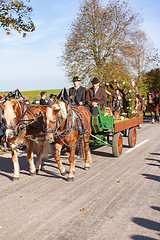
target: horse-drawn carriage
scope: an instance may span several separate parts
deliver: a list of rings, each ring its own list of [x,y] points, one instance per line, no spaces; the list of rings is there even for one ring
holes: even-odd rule
[[[42,152],[45,142],[54,141],[55,149],[55,160],[57,161],[59,170],[62,175],[66,175],[66,171],[60,159],[60,153],[63,145],[66,145],[70,150],[70,157],[69,155],[70,166],[68,178],[69,181],[74,179],[75,165],[75,152],[77,144],[81,141],[83,143],[85,155],[85,169],[90,168],[90,159],[89,143],[92,144],[103,144],[112,146],[113,155],[117,157],[122,153],[123,141],[122,136],[128,129],[128,142],[130,147],[134,147],[136,143],[136,127],[143,123],[143,117],[134,117],[130,119],[116,121],[113,116],[104,116],[104,113],[100,111],[100,106],[98,116],[91,116],[89,110],[83,106],[79,106],[75,108],[70,104],[64,101],[63,96],[62,99],[58,100],[51,106],[41,107],[43,106],[25,106],[21,100],[14,99],[8,102],[5,107],[4,112],[6,135],[7,141],[11,149],[14,168],[14,175],[13,179],[15,180],[19,179],[19,167],[16,149],[20,143],[21,144],[25,143],[27,147],[27,157],[30,167],[30,173],[33,174],[40,171],[42,162]],[[36,151],[37,159],[35,167],[32,152],[33,146],[33,142],[37,144]],[[109,141],[112,136],[112,145]],[[61,91],[64,93],[67,91]]]

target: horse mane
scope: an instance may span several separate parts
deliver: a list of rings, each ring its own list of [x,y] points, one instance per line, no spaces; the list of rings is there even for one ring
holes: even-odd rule
[[[55,103],[51,106],[53,107],[47,107],[46,112],[46,116],[49,121],[52,121],[53,117],[52,115],[54,110],[54,114],[56,114],[57,115],[58,113],[58,117],[61,117],[65,120],[67,117],[67,113],[66,106],[65,102],[61,101],[59,101]]]
[[[12,101],[8,101],[5,106],[4,111],[4,120],[5,118],[7,122],[13,123],[15,118],[15,113],[14,113]]]
[[[61,101],[60,101],[57,103],[53,104],[54,110],[59,110],[58,116],[63,118],[64,119],[68,118],[67,117],[67,111],[65,102]]]

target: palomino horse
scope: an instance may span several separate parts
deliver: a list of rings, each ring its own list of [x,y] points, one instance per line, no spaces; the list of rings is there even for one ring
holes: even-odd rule
[[[24,105],[21,101],[17,99],[12,100],[7,102],[4,109],[4,113],[5,133],[7,142],[11,150],[12,156],[12,160],[14,168],[14,172],[13,181],[19,179],[19,173],[20,169],[16,149],[21,144],[25,144],[27,147],[27,159],[29,163],[30,170],[30,174],[33,175],[38,171],[40,170],[42,160],[41,159],[42,154],[45,147],[44,142],[44,138],[45,134],[43,131],[43,123],[42,119],[45,112],[46,108],[41,106],[29,107]],[[32,150],[35,145],[35,150],[37,157],[36,167],[35,167]],[[38,138],[38,143],[37,141]]]
[[[160,97],[158,95],[157,96],[153,90],[150,90],[147,95],[148,99],[148,109],[151,114],[152,120],[152,124],[156,122],[156,121],[159,122],[159,113]],[[155,114],[153,116],[153,112]],[[154,116],[155,115],[155,118],[154,120]]]
[[[52,107],[47,107],[46,114],[46,119],[48,134],[47,132],[46,139],[49,141],[55,141],[55,159],[58,165],[59,170],[61,175],[65,175],[66,171],[60,160],[60,153],[63,145],[65,145],[69,148],[70,152],[69,160],[70,164],[68,179],[68,181],[74,180],[75,164],[75,153],[76,147],[80,139],[82,139],[84,143],[85,157],[85,169],[90,168],[90,164],[89,141],[91,130],[91,116],[89,111],[86,107],[82,106],[77,107],[72,109],[70,105],[68,105],[62,101],[58,101],[58,102],[53,104]]]

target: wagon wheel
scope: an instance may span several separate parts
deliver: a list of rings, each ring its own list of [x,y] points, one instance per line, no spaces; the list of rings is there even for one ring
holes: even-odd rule
[[[113,135],[112,144],[112,152],[115,157],[119,157],[120,156],[122,152],[123,144],[122,134],[123,133],[119,132]]]
[[[136,128],[132,127],[134,128],[130,128],[128,131],[128,144],[130,148],[133,148],[134,147],[136,143],[137,135]]]

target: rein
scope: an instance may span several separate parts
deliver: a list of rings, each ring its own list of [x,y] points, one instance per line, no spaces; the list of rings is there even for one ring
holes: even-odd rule
[[[67,118],[61,121],[60,118],[57,118],[56,124],[56,128],[53,130],[49,128],[48,127],[47,132],[53,133],[53,137],[55,138],[59,138],[62,142],[62,143],[68,147],[74,147],[83,136],[85,134],[90,135],[90,132],[86,130],[85,125],[81,112],[74,108],[70,107],[69,109],[70,105],[68,105],[67,110]],[[79,137],[75,144],[71,145],[69,145],[62,140],[64,138],[70,134],[73,130],[77,130],[79,133]],[[64,129],[60,132],[59,131],[62,126],[63,129],[63,125],[64,121],[65,123]],[[70,117],[72,116],[72,121],[70,121]],[[75,126],[75,125],[75,120],[77,124],[77,126]]]
[[[32,111],[31,107],[27,106],[25,110],[25,105],[26,104],[18,102],[21,108],[22,113],[22,117],[21,118],[16,120],[18,122],[13,126],[7,125],[6,124],[5,129],[10,129],[14,131],[15,136],[19,142],[20,135],[21,136],[26,130],[28,126],[28,129],[32,129],[42,131],[40,132],[45,132],[44,128],[39,124],[37,124],[38,126],[39,127],[30,125],[35,122],[35,123],[37,122],[38,123],[40,118],[44,116],[45,113],[43,111],[41,114],[37,115]],[[28,116],[28,114],[33,115],[33,118],[29,119]],[[32,140],[34,140],[33,137]],[[31,135],[30,138],[31,140]],[[25,118],[26,116],[26,120]],[[38,106],[37,107],[38,109]]]

